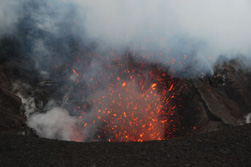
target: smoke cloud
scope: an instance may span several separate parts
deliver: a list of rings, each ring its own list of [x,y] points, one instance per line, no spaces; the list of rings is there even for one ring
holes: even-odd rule
[[[41,113],[35,114],[28,118],[28,126],[34,129],[39,136],[52,139],[56,139],[72,141],[82,141],[82,138],[79,131],[78,130],[78,126],[79,120],[76,119],[78,118],[71,117],[68,112],[64,109],[60,108],[54,108],[43,114]]]
[[[247,115],[246,115],[245,119],[246,117],[246,122],[247,124],[251,123],[251,113],[250,113]]]
[[[208,63],[212,66],[221,54],[231,59],[239,54],[244,54],[250,58],[251,14],[251,2],[248,0],[235,1],[237,0],[204,1],[196,0],[183,0],[179,1],[165,0],[159,0],[155,1],[147,0],[144,1],[140,0],[119,1],[113,0],[103,1],[99,0],[89,1],[80,1],[76,0],[83,12],[80,11],[84,21],[78,20],[82,22],[87,35],[102,45],[113,47],[124,48],[128,47],[132,50],[136,48],[136,51],[155,52],[154,56],[149,57],[150,61],[161,62],[167,64],[171,61],[169,57],[179,59],[183,58],[184,54],[194,58],[194,51],[198,59]],[[174,50],[178,52],[167,53],[167,49]],[[161,57],[159,52],[165,53]]]
[[[22,1],[15,1],[1,0],[0,5],[0,19],[1,23],[0,28],[0,38],[2,35],[14,33],[13,32],[16,26],[15,25],[18,21],[19,17],[18,13],[20,12],[19,5]],[[14,12],[13,10],[14,8]]]
[[[169,64],[174,57],[177,62],[183,60],[184,55],[187,55],[187,62],[181,66],[176,65],[175,70],[182,70],[191,64],[200,70],[208,72],[208,68],[205,69],[205,65],[212,67],[219,56],[223,55],[228,58],[234,58],[241,54],[250,58],[251,14],[251,2],[247,0],[235,1],[237,0],[221,0],[216,2],[212,1],[188,0],[175,1],[169,0],[158,0],[154,1],[148,0],[133,0],[123,1],[109,0],[105,1],[99,0],[88,1],[72,0],[59,0],[53,1],[49,0],[37,1],[21,0],[23,1],[10,1],[5,0],[0,3],[1,8],[0,19],[2,23],[0,27],[2,34],[10,33],[17,29],[17,22],[25,24],[29,31],[27,35],[32,42],[32,56],[36,63],[37,68],[43,69],[45,65],[44,59],[50,62],[56,59],[55,52],[52,48],[52,43],[56,43],[61,42],[62,38],[73,36],[83,43],[94,42],[101,48],[113,48],[123,52],[128,49],[132,52],[135,51],[140,55],[148,54],[152,56],[146,56],[150,61],[158,63]],[[60,59],[70,53],[71,48],[65,45],[65,41],[63,41],[61,49],[63,50]],[[198,64],[194,63],[195,58]],[[105,50],[100,51],[105,54]]]

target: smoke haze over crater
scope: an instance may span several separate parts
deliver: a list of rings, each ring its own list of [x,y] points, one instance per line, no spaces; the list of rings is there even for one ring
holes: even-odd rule
[[[54,36],[59,38],[63,34],[73,34],[78,37],[82,41],[92,41],[102,47],[114,48],[123,51],[127,49],[140,53],[147,52],[153,52],[154,56],[148,58],[152,61],[168,64],[173,57],[180,61],[185,54],[189,57],[197,57],[199,62],[206,62],[211,65],[217,59],[219,55],[223,55],[227,57],[232,58],[238,54],[242,54],[250,57],[251,17],[251,2],[248,0],[221,0],[217,1],[185,0],[180,0],[176,1],[170,0],[158,0],[154,1],[148,0],[130,0],[124,1],[108,0],[104,1],[100,0],[87,1],[75,0],[59,0],[53,1],[49,0],[39,1],[32,1],[26,0],[9,2],[5,0],[1,2],[1,9],[0,18],[2,23],[0,27],[2,34],[15,29],[18,19],[28,15],[32,18],[33,26]],[[35,43],[36,51],[38,46],[44,50],[49,49],[43,45],[44,39],[36,39]],[[43,50],[44,53],[53,54]],[[168,49],[174,51],[168,53]],[[34,34],[31,38],[35,38]]]
[[[95,0],[93,1],[75,1],[81,9],[80,14],[84,21],[79,20],[83,25],[87,35],[92,39],[106,46],[122,48],[128,47],[140,51],[142,50],[142,46],[149,51],[157,52],[151,61],[163,62],[168,61],[167,56],[175,58],[184,55],[168,55],[167,50],[172,49],[177,50],[182,53],[188,55],[195,51],[199,58],[209,62],[210,57],[217,59],[219,55],[224,55],[230,58],[234,57],[238,54],[243,54],[250,57],[251,34],[250,30],[251,26],[251,2],[247,0],[243,0],[239,1],[235,0],[205,1],[197,0],[180,0],[176,1],[168,0],[158,0],[154,1],[148,0],[133,0],[123,1],[109,0],[107,1]],[[164,56],[159,56],[158,52],[164,52]]]

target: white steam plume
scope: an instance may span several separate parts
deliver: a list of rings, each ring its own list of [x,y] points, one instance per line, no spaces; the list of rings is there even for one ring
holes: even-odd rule
[[[50,110],[45,113],[40,113],[34,114],[29,117],[28,118],[27,122],[28,126],[35,130],[37,134],[41,137],[49,138],[52,139],[56,139],[72,141],[82,141],[82,138],[78,129],[78,125],[79,121],[77,118],[70,116],[67,110],[57,107]]]
[[[20,10],[19,6],[23,1],[24,0],[17,1],[1,0],[0,3],[0,23],[1,21],[0,30],[0,38],[2,35],[9,34],[13,33],[15,29],[15,24],[18,22],[19,16],[18,12],[19,13],[21,9]]]
[[[247,124],[251,123],[251,113],[249,113],[249,114],[245,116],[246,122]]]
[[[71,27],[79,27],[74,30],[76,36],[84,38],[84,41],[94,41],[102,47],[115,48],[124,51],[129,49],[133,52],[135,49],[139,54],[150,53],[155,53],[148,58],[153,62],[168,64],[174,58],[178,61],[182,60],[185,54],[188,57],[186,65],[176,66],[177,70],[183,70],[188,64],[191,65],[195,56],[197,57],[198,68],[202,70],[205,65],[213,66],[220,55],[224,55],[228,58],[234,58],[241,53],[250,59],[251,55],[251,39],[251,1],[247,0],[220,0],[216,1],[196,0],[154,0],[124,0],[120,1],[114,0],[94,0],[90,1],[74,0],[46,0],[39,2],[40,3],[27,0],[8,2],[10,1],[4,0],[0,2],[0,18],[2,23],[0,27],[1,33],[14,29],[17,21],[22,15],[22,4],[28,2],[39,5],[47,5],[39,10],[34,9],[30,11],[36,27],[49,33],[54,36],[59,36],[63,33],[71,33],[73,30],[63,23],[69,23],[69,14],[72,9],[75,13],[74,20],[75,24]],[[43,45],[44,54],[53,56],[53,53],[49,53]],[[44,43],[39,39],[35,39],[40,44]],[[35,59],[39,61],[39,57],[35,53]],[[35,51],[37,51],[37,46],[35,42]],[[46,59],[50,60],[47,55]],[[171,50],[174,52],[167,52]]]
[[[237,52],[251,57],[251,48],[250,50],[251,43],[250,39],[251,35],[251,1],[247,0],[221,0],[217,1],[195,0],[181,0],[177,1],[169,0],[130,0],[124,1],[108,0],[104,1],[100,0],[86,1],[75,0],[82,12],[84,19],[84,26],[86,31],[89,36],[99,42],[109,46],[122,48],[129,47],[136,48],[140,51],[142,45],[150,50],[157,51],[161,50],[165,52],[168,49],[176,48],[189,56],[189,47],[195,50],[198,57],[206,61],[210,61],[210,57],[217,59],[219,55],[223,54],[230,58],[236,57]],[[154,56],[152,60],[159,62],[164,62],[168,60],[166,56]],[[175,58],[182,55],[168,55]],[[79,22],[82,23],[81,19]]]

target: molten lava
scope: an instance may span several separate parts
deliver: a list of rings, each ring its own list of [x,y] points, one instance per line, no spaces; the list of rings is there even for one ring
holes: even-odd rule
[[[137,81],[133,80],[126,84],[118,82],[116,84],[109,87],[106,92],[105,100],[103,102],[103,98],[99,99],[97,103],[102,104],[106,103],[107,107],[99,112],[98,117],[103,118],[107,120],[102,127],[102,131],[106,133],[109,141],[134,141],[155,140],[159,140],[163,139],[164,133],[165,121],[161,121],[162,110],[161,97],[157,91],[152,88],[147,89],[147,90],[142,92],[138,91]],[[100,105],[97,105],[98,110]]]
[[[136,63],[126,56],[123,60],[119,59],[115,61],[111,64],[103,61],[96,70],[96,74],[90,75],[89,79],[84,76],[88,82],[85,86],[92,90],[92,95],[86,99],[91,109],[87,110],[86,104],[77,107],[82,113],[80,119],[90,112],[94,115],[92,120],[83,121],[83,127],[87,128],[96,125],[97,127],[95,134],[97,140],[113,141],[124,141],[122,142],[135,141],[140,142],[150,140],[163,140],[169,137],[176,129],[176,123],[171,118],[175,111],[176,106],[172,104],[170,99],[175,97],[174,88],[174,83],[170,76],[164,71],[145,63]],[[73,73],[78,76],[81,76],[74,68]],[[105,66],[106,72],[103,71]]]

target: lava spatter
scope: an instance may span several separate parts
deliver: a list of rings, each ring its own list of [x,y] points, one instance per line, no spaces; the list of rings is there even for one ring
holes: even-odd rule
[[[103,140],[113,142],[127,142],[132,141],[139,142],[153,140],[164,140],[171,136],[172,131],[176,131],[175,126],[176,122],[171,119],[172,116],[175,111],[176,106],[169,100],[175,96],[174,90],[174,82],[168,73],[157,69],[159,67],[153,67],[149,64],[134,62],[128,55],[123,58],[125,59],[118,58],[112,63],[107,63],[112,59],[105,59],[100,63],[100,67],[96,70],[96,75],[90,75],[91,78],[86,86],[93,92],[89,99],[89,105],[92,107],[91,112],[95,113],[91,120],[83,121],[83,127],[88,129],[88,126],[97,126],[95,134],[95,138],[98,140]],[[82,114],[80,119],[84,118],[87,111],[84,107],[78,107],[79,112]],[[104,68],[106,69],[104,73]]]

